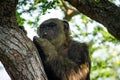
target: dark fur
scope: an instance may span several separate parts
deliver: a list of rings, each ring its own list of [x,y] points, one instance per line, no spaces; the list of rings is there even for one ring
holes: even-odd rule
[[[88,50],[88,46],[84,43],[80,43],[75,41],[70,38],[69,33],[69,24],[65,21],[64,21],[57,19],[50,19],[42,23],[38,29],[38,33],[39,37],[40,38],[34,37],[33,41],[35,44],[38,50],[43,63],[46,74],[47,74],[48,80],[90,80],[90,68],[91,64]],[[60,36],[63,35],[62,37]],[[54,25],[54,29],[53,27]]]

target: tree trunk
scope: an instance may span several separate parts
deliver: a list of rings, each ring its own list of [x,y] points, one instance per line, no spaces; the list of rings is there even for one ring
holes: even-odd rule
[[[16,8],[17,0],[1,0],[0,3],[0,35],[0,60],[3,64],[5,68],[10,76],[12,80],[47,80],[46,76],[43,69],[40,58],[38,56],[38,52],[31,40],[28,38],[26,36],[17,26],[16,13]]]
[[[120,40],[120,7],[119,7],[112,3],[107,0],[73,0],[75,1],[71,0],[65,0],[67,1],[71,4],[82,13],[86,15],[92,19],[93,19],[99,22],[105,26],[109,32],[110,33],[116,38],[119,40]]]

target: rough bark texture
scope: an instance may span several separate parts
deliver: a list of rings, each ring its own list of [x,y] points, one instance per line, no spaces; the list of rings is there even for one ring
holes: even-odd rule
[[[110,33],[116,38],[119,40],[120,40],[120,7],[119,7],[112,3],[107,0],[65,0],[67,1],[80,11],[82,13],[86,15],[92,19],[93,19],[99,22],[105,26],[109,32]]]
[[[38,53],[36,47],[35,49],[34,45],[31,40],[27,38],[24,34],[17,26],[17,22],[15,13],[16,9],[17,0],[1,0],[0,3],[0,35],[0,60],[3,64],[6,69],[12,80],[47,80],[45,75],[44,72],[44,71],[40,62],[40,58],[38,57]]]

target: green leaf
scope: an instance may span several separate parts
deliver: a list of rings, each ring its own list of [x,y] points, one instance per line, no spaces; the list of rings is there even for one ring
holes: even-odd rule
[[[24,24],[25,20],[25,19],[21,17],[21,14],[17,12],[16,15],[18,23],[18,26],[22,26]]]
[[[32,21],[28,21],[27,24],[31,25],[35,22]]]

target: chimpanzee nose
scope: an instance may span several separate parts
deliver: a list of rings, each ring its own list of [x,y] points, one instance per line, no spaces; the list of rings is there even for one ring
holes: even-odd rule
[[[46,35],[49,33],[45,32],[42,34]]]
[[[47,31],[46,33],[45,31],[42,36],[45,37],[48,35]]]

